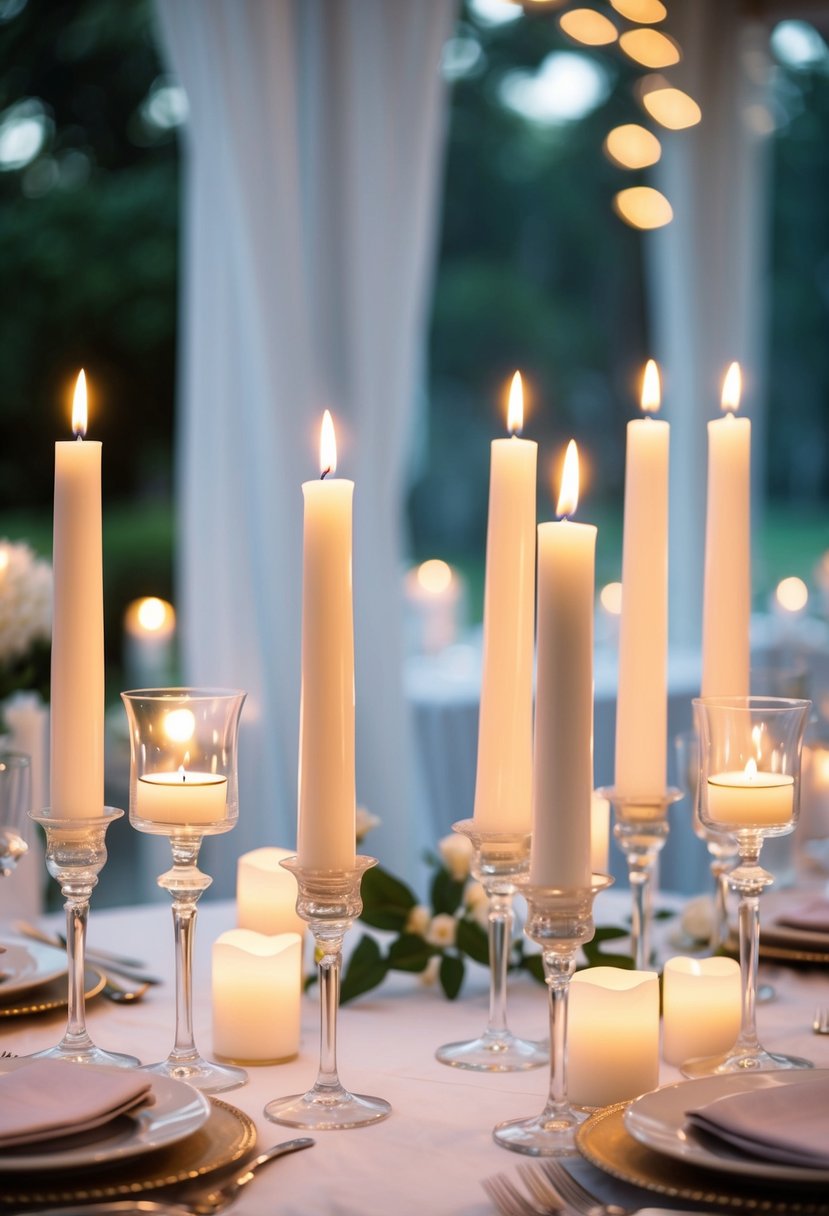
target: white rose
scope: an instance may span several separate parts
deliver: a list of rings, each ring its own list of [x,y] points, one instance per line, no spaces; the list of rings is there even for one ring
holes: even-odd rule
[[[431,922],[431,910],[424,905],[418,904],[413,907],[408,916],[405,926],[405,932],[415,934],[425,938],[427,936]]]
[[[432,920],[425,938],[429,944],[441,948],[451,947],[455,943],[457,928],[455,918],[448,914],[442,913],[435,916]]]
[[[381,823],[380,818],[374,815],[364,807],[358,806],[356,810],[356,820],[355,824],[356,832],[356,840],[359,844],[370,831]]]
[[[438,850],[442,861],[453,879],[460,882],[464,881],[469,875],[471,862],[474,855],[474,847],[468,837],[457,833],[453,833],[442,838],[438,843]]]
[[[681,917],[681,925],[684,932],[695,942],[702,942],[710,940],[714,923],[715,909],[713,899],[708,895],[703,895],[687,902]]]

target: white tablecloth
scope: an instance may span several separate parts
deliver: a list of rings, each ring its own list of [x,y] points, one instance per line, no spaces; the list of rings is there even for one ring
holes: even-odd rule
[[[450,1069],[434,1060],[434,1049],[443,1042],[470,1037],[483,1029],[487,1012],[487,975],[478,967],[458,1001],[449,1003],[437,989],[423,989],[416,977],[398,976],[341,1010],[339,1049],[341,1080],[352,1089],[382,1096],[391,1102],[394,1114],[381,1124],[357,1130],[317,1133],[317,1146],[271,1166],[244,1193],[233,1211],[241,1216],[413,1216],[491,1216],[493,1211],[479,1181],[501,1170],[513,1174],[521,1158],[498,1147],[491,1138],[492,1127],[500,1120],[539,1113],[545,1101],[547,1070],[490,1076]],[[94,1038],[102,1047],[132,1052],[148,1063],[164,1057],[172,1044],[174,1017],[171,911],[155,905],[95,912],[94,899],[89,931],[92,944],[145,957],[167,980],[136,1006],[116,1006],[99,998],[90,1004],[87,1023]],[[829,1067],[829,1040],[809,1032],[815,1004],[829,1002],[829,981],[825,972],[800,972],[777,968],[765,974],[777,985],[777,1000],[758,1008],[759,1029],[765,1045],[811,1058],[820,1067]],[[286,1064],[249,1070],[249,1085],[222,1096],[255,1118],[262,1147],[299,1134],[266,1121],[261,1111],[270,1098],[307,1089],[316,1075],[319,1007],[310,995],[303,1000],[303,1035],[299,1058]],[[202,906],[197,927],[194,976],[196,1040],[205,1055],[211,1053],[210,948],[218,934],[233,925],[233,905],[219,902]],[[511,985],[510,1020],[515,1032],[541,1038],[547,1030],[546,991],[523,976]],[[51,1045],[62,1033],[63,1019],[57,1015],[3,1023],[0,1048],[26,1053]],[[596,923],[618,923],[627,907],[626,893],[610,892],[598,897]],[[676,1069],[662,1065],[661,1082],[679,1079]],[[579,1166],[595,1182],[608,1180],[583,1162]],[[626,1187],[611,1182],[610,1193],[625,1198]]]

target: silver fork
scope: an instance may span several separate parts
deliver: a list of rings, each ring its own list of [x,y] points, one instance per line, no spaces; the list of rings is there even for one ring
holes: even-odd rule
[[[572,1208],[580,1216],[633,1216],[640,1208],[627,1208],[611,1203],[604,1203],[592,1194],[565,1169],[558,1161],[550,1160],[543,1162],[542,1167],[553,1186],[566,1206]]]
[[[550,1216],[550,1209],[546,1207],[540,1208],[519,1190],[511,1180],[504,1174],[497,1174],[482,1181],[483,1188],[495,1205],[501,1216]]]

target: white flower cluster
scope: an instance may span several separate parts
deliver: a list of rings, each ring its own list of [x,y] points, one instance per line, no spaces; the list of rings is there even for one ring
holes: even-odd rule
[[[52,603],[52,571],[49,563],[37,557],[29,545],[1,540],[0,545],[0,664],[10,663],[26,655],[32,646],[40,641],[49,643],[51,635]]]

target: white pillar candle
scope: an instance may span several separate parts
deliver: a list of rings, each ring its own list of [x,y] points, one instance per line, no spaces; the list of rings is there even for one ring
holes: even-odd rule
[[[142,688],[166,686],[172,677],[176,618],[173,606],[167,602],[156,597],[147,597],[133,601],[127,608],[124,618],[124,666],[131,686]]]
[[[263,847],[244,854],[237,861],[237,927],[272,936],[281,933],[305,934],[306,924],[296,913],[296,904],[298,891],[295,876],[281,866],[281,861],[293,855],[292,851],[273,847]]]
[[[618,696],[616,727],[615,788],[626,797],[659,795],[665,790],[667,755],[668,544],[669,423],[648,417],[628,422],[625,487],[622,590],[622,610],[620,626]],[[659,373],[652,359],[646,368],[641,401],[643,411],[660,409]]]
[[[741,1007],[740,965],[733,959],[721,957],[698,959],[677,957],[666,961],[663,974],[663,1057],[667,1063],[678,1066],[693,1058],[718,1055],[727,1051],[734,1045],[740,1029]]]
[[[794,800],[794,783],[792,775],[758,771],[755,760],[749,760],[743,771],[712,774],[708,781],[708,815],[714,823],[736,828],[771,827],[787,825],[792,820]]]
[[[750,562],[750,467],[751,425],[748,419],[734,417],[740,398],[740,368],[735,362],[730,367],[723,386],[722,406],[727,412],[725,417],[708,423],[708,475],[704,589],[702,695],[706,697],[721,696],[747,696],[749,691],[751,581]]]
[[[78,377],[73,408],[73,429],[77,440],[57,442],[55,446],[55,476],[53,558],[54,598],[51,667],[50,801],[54,817],[78,818],[102,815],[104,803],[104,657],[101,488],[101,443],[84,440],[87,422],[86,387],[83,370]]]
[[[139,777],[136,786],[136,813],[138,818],[147,822],[175,826],[201,826],[220,823],[227,817],[227,778],[222,775],[186,770],[182,767],[178,772],[155,772]]]
[[[331,415],[326,410],[322,428],[320,456],[322,479],[303,483],[304,511],[302,625],[301,661],[302,677],[300,723],[298,823],[298,855],[301,865],[314,869],[351,869],[355,860],[355,713],[352,578],[352,502],[354,483],[326,477],[336,469],[336,449]]]
[[[590,882],[590,834],[592,786],[593,652],[593,613],[596,528],[564,519],[538,526],[538,642],[530,882],[536,885],[558,887],[584,887]],[[572,440],[568,448],[557,511],[564,518],[574,512],[578,498],[578,454]]]
[[[300,1032],[301,962],[301,937],[292,933],[267,936],[244,929],[225,931],[214,944],[212,954],[213,1049],[217,1055],[244,1063],[274,1063],[292,1058],[298,1053]]]
[[[609,837],[610,805],[609,800],[594,792],[591,801],[590,863],[592,872],[600,874],[607,873],[609,860]]]
[[[526,833],[531,830],[533,681],[537,443],[516,437],[524,425],[520,375],[516,371],[512,384],[508,422],[511,438],[492,441],[484,607],[482,688],[480,701],[474,819],[479,830]]]
[[[595,967],[575,973],[570,984],[568,1028],[568,1091],[570,1100],[577,1106],[599,1107],[631,1099],[657,1087],[659,1065],[659,985],[655,972],[631,971],[610,967]]]

